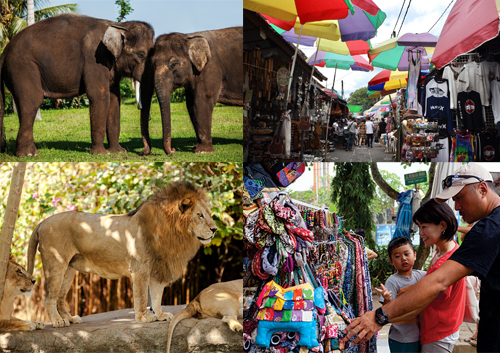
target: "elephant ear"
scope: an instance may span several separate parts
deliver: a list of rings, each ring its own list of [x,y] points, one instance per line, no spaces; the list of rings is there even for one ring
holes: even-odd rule
[[[189,56],[191,61],[198,71],[202,71],[208,61],[211,57],[210,47],[206,39],[202,37],[198,36],[196,37],[192,37],[188,39],[189,47]]]
[[[124,37],[125,37],[124,32],[125,34],[126,29],[121,27],[115,26],[110,26],[106,31],[103,37],[102,41],[108,50],[112,53],[116,61],[120,55],[122,51],[123,47]]]

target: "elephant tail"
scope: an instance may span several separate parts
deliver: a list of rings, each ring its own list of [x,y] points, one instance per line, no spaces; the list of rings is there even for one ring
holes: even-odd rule
[[[194,300],[187,305],[185,309],[182,310],[173,317],[169,325],[168,333],[167,338],[167,344],[166,353],[170,353],[170,349],[171,343],[172,338],[175,327],[181,320],[192,318],[195,314],[199,312],[200,307],[196,297]]]
[[[34,230],[32,233],[29,243],[28,247],[27,260],[28,264],[27,271],[28,273],[33,274],[34,270],[35,257],[39,241],[39,228],[41,224],[41,222]]]
[[[3,60],[0,60],[0,153],[2,153],[6,152],[6,140],[4,124],[5,103],[4,86],[1,73],[3,64]]]

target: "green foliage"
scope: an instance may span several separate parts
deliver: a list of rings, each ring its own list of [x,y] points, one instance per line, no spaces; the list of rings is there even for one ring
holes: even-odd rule
[[[365,243],[371,249],[375,246],[375,241],[372,235],[375,230],[375,226],[372,213],[370,206],[375,196],[375,184],[370,174],[368,163],[335,163],[335,175],[332,179],[331,186],[332,194],[332,201],[336,205],[338,212],[343,219],[343,228],[355,230],[357,228],[364,228],[366,236]]]
[[[134,11],[132,7],[130,5],[130,0],[116,0],[115,3],[116,5],[120,7],[119,13],[119,17],[117,18],[117,22],[122,22],[126,16],[133,12]]]
[[[2,53],[5,47],[15,34],[19,33],[23,29],[27,27],[27,0],[1,0],[0,15],[0,53]],[[62,13],[69,13],[76,12],[77,8],[77,4],[68,4],[49,7],[43,7],[49,4],[49,0],[34,0],[35,10],[35,21],[39,21]]]
[[[374,245],[374,248],[369,248],[378,254],[377,258],[373,259],[368,262],[369,266],[370,275],[373,287],[379,287],[381,283],[385,283],[386,279],[394,273],[394,266],[390,263],[387,248],[387,246],[382,246]]]
[[[376,195],[373,200],[370,208],[375,215],[380,214],[386,209],[394,207],[394,200],[392,199],[379,188],[377,186],[376,191]],[[396,174],[388,172],[384,170],[380,170],[380,173],[383,178],[393,189],[397,191],[402,192],[405,188],[401,181],[400,177]]]
[[[186,88],[182,87],[177,89],[172,93],[171,98],[171,103],[180,103],[185,101],[186,100],[185,93],[185,89]]]
[[[335,206],[331,202],[331,197],[329,189],[320,187],[316,193],[311,185],[311,189],[304,191],[297,191],[287,190],[287,192],[291,198],[297,200],[310,204],[318,205],[320,207],[328,207],[329,211],[335,212]],[[326,180],[328,183],[327,177],[322,177],[320,183],[321,186]]]
[[[131,79],[127,78],[123,78],[120,82],[120,90],[121,100],[125,99],[134,98],[135,101],[135,91],[133,87],[132,88],[132,83]]]
[[[362,87],[352,93],[351,94],[347,100],[348,104],[357,105],[361,105],[363,106],[362,111],[364,111],[371,107],[374,103],[374,99],[368,98],[367,93],[368,90],[367,87]]]
[[[218,230],[210,246],[205,247],[205,254],[213,254],[218,260],[216,264],[210,263],[205,264],[205,268],[218,266],[223,269],[230,260],[232,266],[241,268],[243,247],[242,240],[243,219],[242,214],[242,168],[239,164],[217,163],[33,163],[28,166],[12,246],[12,254],[24,265],[28,241],[34,228],[43,220],[53,214],[73,210],[94,213],[124,214],[136,208],[154,192],[156,188],[173,181],[188,180],[206,189],[212,201],[212,216],[217,225]],[[0,227],[2,226],[11,181],[12,167],[11,163],[0,163]]]

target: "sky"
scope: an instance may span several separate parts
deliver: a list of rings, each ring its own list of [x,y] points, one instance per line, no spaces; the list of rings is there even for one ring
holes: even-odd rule
[[[411,2],[406,18],[399,34],[428,32],[434,24],[438,21],[429,33],[439,37],[445,22],[456,1],[448,8],[440,20],[438,20],[452,0],[416,0]],[[372,47],[391,38],[391,34],[394,28],[404,0],[374,0],[381,10],[385,12],[387,17],[383,24],[380,26],[376,37],[371,40]],[[341,86],[339,81],[343,80],[344,86],[344,97],[346,98],[354,91],[364,86],[367,86],[368,81],[383,69],[376,68],[371,72],[366,72],[338,70],[335,85],[335,89],[340,92]],[[326,83],[328,88],[332,87],[335,68],[318,68],[329,79]],[[396,28],[396,34],[398,32],[409,1],[406,0],[403,11]],[[315,53],[309,47],[300,46],[306,55]],[[325,81],[322,82],[324,86]],[[368,60],[367,56],[364,57]]]
[[[147,22],[154,28],[156,37],[162,34],[174,32],[189,33],[200,31],[224,28],[243,25],[243,0],[131,0],[130,4],[134,11],[126,17],[125,21],[137,20]],[[115,4],[115,0],[48,0],[48,6],[76,3],[81,14],[104,19],[117,21],[119,7]]]

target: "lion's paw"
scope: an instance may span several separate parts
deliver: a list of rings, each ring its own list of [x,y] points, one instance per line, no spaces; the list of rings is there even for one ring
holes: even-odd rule
[[[173,314],[169,313],[163,313],[158,317],[157,315],[157,320],[160,321],[171,321],[173,317]]]
[[[229,326],[232,331],[237,332],[241,332],[243,331],[243,327],[240,323],[236,321],[237,322],[232,321],[234,322],[229,323]]]
[[[68,320],[66,319],[61,319],[54,322],[52,323],[54,328],[58,328],[71,326]]]
[[[36,330],[37,328],[37,324],[34,322],[29,321],[25,321],[26,326],[27,325],[26,329],[27,331]]]
[[[70,316],[68,320],[70,323],[79,324],[83,322],[80,316],[76,315],[74,316]]]
[[[156,315],[150,314],[151,313],[147,313],[140,316],[136,316],[136,321],[142,323],[147,323],[152,322],[157,320],[157,319]]]
[[[36,329],[44,329],[45,327],[45,323],[40,321],[36,321],[35,323],[36,325]]]

